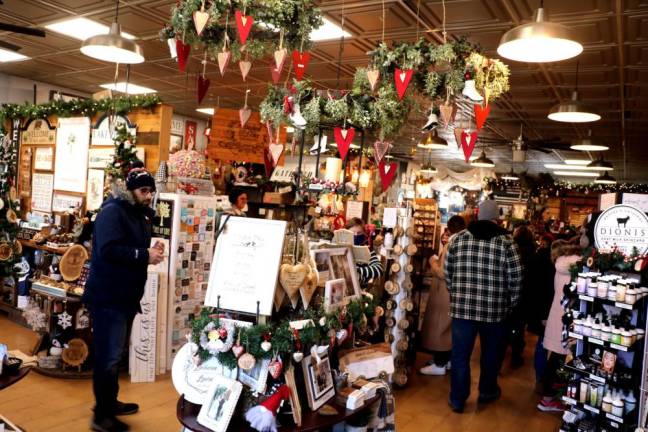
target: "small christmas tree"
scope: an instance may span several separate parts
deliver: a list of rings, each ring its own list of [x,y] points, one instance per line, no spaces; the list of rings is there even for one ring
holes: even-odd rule
[[[115,137],[113,138],[115,149],[113,161],[107,166],[106,171],[107,176],[110,181],[121,180],[125,180],[128,173],[132,168],[134,163],[139,160],[137,156],[136,139],[136,135],[131,135],[126,124],[121,124],[116,126],[115,131]]]
[[[13,268],[14,264],[20,261],[20,255],[22,248],[17,240],[19,203],[16,199],[16,190],[15,186],[16,180],[17,156],[17,151],[9,135],[5,135],[3,130],[0,129],[0,248],[0,279],[5,277],[14,276],[14,272]]]

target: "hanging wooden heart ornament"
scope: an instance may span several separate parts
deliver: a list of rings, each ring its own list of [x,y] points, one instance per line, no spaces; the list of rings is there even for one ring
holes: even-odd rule
[[[406,70],[402,70],[397,67],[394,73],[396,87],[399,98],[402,100],[408,87],[413,75],[413,70],[410,69]]]
[[[276,64],[277,68],[282,69],[287,56],[287,50],[286,48],[282,48],[275,51],[274,54],[275,66]]]
[[[235,18],[237,26],[239,39],[242,45],[245,45],[254,22],[253,17],[244,15],[240,10],[235,10]]]
[[[391,142],[381,140],[377,140],[373,145],[374,149],[374,158],[377,164],[381,162],[388,151],[392,144]]]
[[[210,85],[210,80],[201,75],[198,75],[197,82],[197,98],[199,105],[203,100],[206,95]]]
[[[318,283],[317,271],[311,270],[310,274],[306,277],[304,285],[300,289],[300,295],[305,309],[307,309],[314,294],[317,289],[317,281]]]
[[[197,35],[200,36],[204,30],[209,21],[210,17],[209,13],[205,11],[205,6],[203,1],[201,9],[193,12],[193,19]]]
[[[306,70],[311,58],[310,52],[299,52],[297,49],[292,52],[293,65],[295,76],[298,81],[302,80]]]
[[[353,127],[346,129],[339,127],[334,127],[334,137],[337,144],[340,155],[342,160],[345,160],[349,149],[352,142],[355,136],[355,130]]]
[[[219,52],[217,56],[218,63],[221,76],[224,76],[227,67],[230,61],[231,57],[231,51],[226,50],[222,50],[224,51]]]
[[[457,148],[461,148],[462,146],[461,142],[462,138],[462,134],[464,131],[464,129],[462,128],[455,128],[454,130],[454,134],[457,146]]]
[[[378,167],[383,191],[387,190],[389,186],[392,182],[395,176],[397,164],[393,162],[388,165],[385,164],[385,160],[384,159],[379,162]]]
[[[245,125],[249,119],[251,115],[252,111],[247,105],[243,107],[243,108],[239,110],[239,115],[241,127],[245,127]]]
[[[455,113],[455,105],[447,102],[439,106],[441,115],[441,119],[443,123],[445,128],[447,128],[449,124],[453,121]]]
[[[308,274],[308,266],[301,263],[295,264],[297,265],[283,264],[280,268],[279,280],[281,285],[286,292],[290,300],[294,309],[296,307],[299,299],[299,291],[301,286],[303,285]]]
[[[379,69],[375,69],[371,68],[373,69],[367,69],[367,76],[371,89],[372,92],[375,91],[380,75]]]
[[[270,63],[270,67],[272,78],[274,84],[278,84],[280,80],[283,67],[283,64],[279,67],[272,63]]]
[[[277,165],[282,154],[284,150],[284,146],[281,144],[271,144],[269,145],[269,149],[272,159],[273,163],[273,167]]]
[[[478,134],[476,131],[470,132],[462,131],[461,136],[461,143],[462,149],[464,153],[466,163],[468,163],[473,152],[476,144]]]
[[[239,62],[239,66],[241,73],[243,81],[246,81],[246,79],[248,75],[251,68],[252,64],[250,61],[242,60],[240,61]]]
[[[232,351],[235,356],[237,359],[245,352],[245,348],[241,345],[239,344],[237,344],[232,347]]]
[[[180,72],[184,72],[186,68],[186,64],[191,50],[191,46],[187,44],[184,44],[181,40],[177,39],[176,42],[176,47],[178,59],[178,64]]]
[[[481,130],[490,112],[490,105],[486,105],[485,108],[478,104],[475,104],[474,107],[475,120],[477,129],[479,131]]]
[[[273,161],[272,155],[268,147],[264,147],[263,150],[264,160],[264,164],[266,175],[268,178],[272,175],[274,168],[275,165]]]

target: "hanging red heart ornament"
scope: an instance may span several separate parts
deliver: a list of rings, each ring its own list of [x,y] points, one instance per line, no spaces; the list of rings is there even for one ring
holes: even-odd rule
[[[343,129],[337,126],[334,130],[334,137],[337,144],[340,155],[342,160],[345,160],[349,149],[355,135],[355,129],[352,127],[348,129]]]
[[[410,69],[406,70],[402,70],[397,67],[394,73],[396,87],[399,98],[402,100],[408,87],[413,75],[413,70]]]
[[[245,348],[241,345],[237,345],[239,344],[232,346],[232,351],[237,359],[245,352]]]
[[[439,105],[441,115],[441,119],[443,123],[445,128],[447,128],[449,124],[453,121],[455,113],[455,108],[454,104],[446,103]]]
[[[269,177],[273,174],[274,166],[272,156],[268,147],[264,147],[263,150],[264,162],[265,172],[267,177]],[[234,346],[233,349],[235,348]]]
[[[377,164],[380,163],[391,146],[391,142],[378,140],[373,144],[374,150],[374,158]]]
[[[285,60],[287,56],[287,49],[283,48],[275,51],[274,54],[275,66],[276,64],[277,68],[282,69],[285,62]]]
[[[204,11],[204,3],[201,9],[193,12],[193,19],[197,35],[200,36],[204,30],[209,21],[210,17],[209,13]]]
[[[200,75],[198,75],[197,84],[197,96],[198,104],[202,103],[203,100],[206,95],[210,85],[210,80]]]
[[[311,58],[310,52],[306,52],[300,53],[297,49],[292,52],[293,65],[295,76],[298,81],[301,81],[304,75]]]
[[[395,176],[397,164],[393,162],[388,165],[385,164],[385,160],[384,159],[379,162],[378,167],[383,191],[386,191],[393,180]]]
[[[479,131],[481,130],[490,112],[490,105],[486,105],[485,108],[478,104],[475,104],[474,107],[475,120],[477,129]]]
[[[283,370],[283,364],[279,358],[277,358],[273,360],[268,364],[268,371],[272,377],[276,380],[280,377]]]
[[[238,31],[239,39],[242,45],[245,45],[254,22],[253,16],[244,16],[240,10],[235,10],[235,18],[237,26]]]
[[[461,138],[464,131],[464,129],[462,128],[455,128],[454,131],[455,140],[457,145],[457,148],[461,148],[462,146],[461,142],[462,138]]]
[[[179,70],[184,73],[187,61],[191,50],[191,46],[187,44],[184,44],[181,40],[177,39],[176,42],[176,48],[177,54]]]
[[[474,151],[478,135],[476,131],[472,132],[468,132],[462,131],[461,136],[461,144],[462,148],[465,158],[466,163],[470,162],[470,157]]]
[[[243,81],[245,82],[248,75],[250,71],[252,64],[250,61],[246,61],[242,60],[240,61],[239,62],[239,66],[241,73]]]
[[[227,67],[230,61],[231,57],[231,51],[224,51],[226,50],[219,52],[217,56],[221,76],[224,76]]]

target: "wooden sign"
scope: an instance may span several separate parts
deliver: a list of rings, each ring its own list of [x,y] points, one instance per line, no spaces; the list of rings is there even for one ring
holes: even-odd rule
[[[92,135],[91,144],[97,146],[114,146],[114,138],[116,135],[116,128],[121,125],[126,125],[131,136],[136,136],[137,130],[136,125],[131,124],[130,120],[125,115],[118,115],[112,116],[105,114],[99,118],[92,129]]]
[[[253,113],[243,128],[241,125],[238,110],[232,110],[220,108],[213,117],[211,133],[207,150],[209,158],[227,161],[241,161],[264,164],[264,148],[269,145],[270,139],[266,125],[261,123],[258,111]],[[285,128],[281,128],[278,143],[286,143],[286,138]],[[283,153],[279,160],[278,165],[284,165],[284,158]]]
[[[20,151],[19,174],[19,190],[22,196],[30,196],[31,191],[32,177],[32,171],[33,149],[28,147],[21,147]]]
[[[129,366],[131,378],[131,382],[155,382],[156,366],[157,302],[159,277],[158,273],[149,272],[144,294],[140,302],[142,313],[136,315],[132,326],[130,352],[129,358],[130,362]]]
[[[56,129],[51,125],[47,119],[34,119],[27,123],[22,132],[22,145],[52,145],[56,144]]]

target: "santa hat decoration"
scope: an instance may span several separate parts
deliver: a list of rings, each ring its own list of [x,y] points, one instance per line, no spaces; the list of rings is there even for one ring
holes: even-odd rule
[[[251,427],[260,432],[277,432],[275,417],[280,405],[283,400],[289,400],[291,393],[290,388],[283,384],[275,393],[262,403],[248,410],[245,415],[246,420],[250,423]]]

